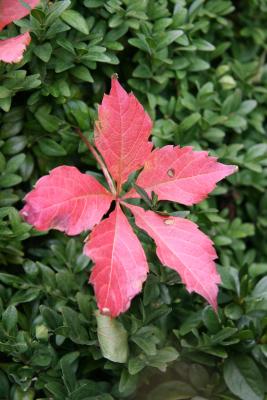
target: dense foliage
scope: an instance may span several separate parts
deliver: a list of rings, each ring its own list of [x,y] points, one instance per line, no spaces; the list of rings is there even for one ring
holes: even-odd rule
[[[0,335],[0,399],[25,399],[85,400],[138,399],[226,399],[261,400],[266,392],[267,362],[267,252],[265,242],[267,223],[266,164],[267,146],[265,117],[267,113],[266,30],[267,0],[261,0],[187,0],[61,0],[50,2],[43,0],[30,16],[11,25],[1,33],[1,38],[31,29],[32,42],[21,63],[12,65],[0,64],[0,207],[0,306],[1,310]],[[75,131],[77,126],[91,139],[98,104],[109,88],[110,76],[115,72],[119,74],[120,80],[127,90],[133,90],[154,121],[153,142],[160,147],[167,144],[192,145],[198,149],[209,149],[225,163],[238,165],[241,171],[222,183],[205,202],[190,208],[190,217],[214,240],[219,257],[217,266],[223,282],[220,289],[218,315],[197,295],[189,295],[174,272],[162,267],[155,255],[154,244],[145,234],[139,236],[146,250],[151,272],[141,295],[135,298],[129,311],[114,321],[97,313],[92,287],[87,285],[91,264],[89,259],[81,254],[82,237],[69,238],[55,231],[40,234],[22,221],[18,213],[22,206],[22,199],[39,177],[58,165],[74,165],[99,177],[95,162]],[[162,203],[162,210],[183,211],[184,207]]]

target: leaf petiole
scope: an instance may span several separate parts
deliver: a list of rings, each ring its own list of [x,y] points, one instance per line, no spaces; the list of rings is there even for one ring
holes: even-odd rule
[[[115,186],[104,162],[93,146],[87,139],[83,134],[79,128],[76,128],[76,130],[80,137],[83,141],[89,150],[91,152],[101,168],[106,179],[110,190],[113,195],[116,196],[117,194],[117,192]]]

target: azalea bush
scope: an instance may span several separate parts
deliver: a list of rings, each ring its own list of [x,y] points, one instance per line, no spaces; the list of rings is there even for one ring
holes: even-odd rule
[[[17,14],[3,20],[3,0],[0,4],[0,110],[0,261],[1,265],[0,278],[0,399],[71,399],[75,400],[148,399],[226,399],[263,400],[266,396],[267,359],[266,300],[267,287],[266,238],[267,217],[266,176],[267,141],[266,136],[266,1],[191,0],[133,1],[122,0],[44,1],[17,1]],[[96,197],[76,205],[77,200],[58,206],[57,202],[65,200],[66,191],[79,196],[90,193]],[[119,111],[128,135],[122,147],[117,136]],[[120,268],[116,277],[102,269],[108,266],[112,242],[114,265]],[[17,50],[3,43],[22,36],[28,40]],[[183,263],[193,267],[193,276],[198,278],[198,283],[178,264],[183,253]],[[122,233],[120,241],[115,241],[114,219]],[[118,151],[123,148],[128,156],[118,163]],[[206,168],[208,172],[203,180],[199,175]],[[230,176],[235,170],[231,165],[239,166],[239,171]],[[215,183],[229,175],[215,187]]]

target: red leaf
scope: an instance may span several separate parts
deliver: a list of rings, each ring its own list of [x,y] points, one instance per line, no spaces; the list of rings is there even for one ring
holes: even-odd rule
[[[84,253],[94,261],[95,265],[91,273],[90,282],[94,285],[98,306],[102,313],[110,315],[114,317],[127,310],[133,297],[141,291],[142,285],[146,278],[148,271],[148,267],[144,251],[138,239],[134,233],[126,217],[123,213],[118,203],[116,209],[110,214],[109,218],[104,220],[97,226],[93,230],[88,241],[85,246]]]
[[[189,292],[193,291],[203,296],[216,310],[217,306],[217,298],[218,288],[217,286],[220,282],[220,277],[216,270],[215,264],[213,260],[217,257],[212,241],[203,233],[198,228],[196,224],[188,220],[177,217],[163,217],[151,211],[146,211],[139,207],[127,204],[134,215],[137,226],[147,232],[155,241],[157,248],[157,255],[162,263],[178,272],[183,282],[186,286]]]
[[[169,145],[159,149],[156,149],[151,153],[146,162],[143,170],[140,174],[137,180],[136,184],[142,188],[150,195],[153,190],[158,196],[158,200],[168,200],[187,205],[195,204],[201,202],[215,187],[217,182],[236,171],[238,167],[230,165],[226,165],[219,163],[215,157],[210,157],[206,151],[193,151],[191,147],[181,147]],[[139,195],[133,190],[124,197],[139,197]]]
[[[99,120],[96,124],[95,135],[95,143],[105,162],[113,178],[117,181],[119,190],[122,184],[126,181],[129,175],[134,171],[142,167],[152,148],[152,143],[148,141],[152,125],[150,118],[133,94],[128,94],[121,86],[116,78],[113,78],[110,94],[104,96],[101,106],[99,108]]]
[[[94,263],[90,279],[95,291],[98,305],[102,313],[115,317],[129,308],[132,298],[140,292],[148,272],[148,266],[143,248],[118,204],[123,200],[120,196],[121,187],[130,174],[145,165],[135,183],[150,195],[152,191],[157,194],[159,200],[170,200],[190,205],[200,202],[213,190],[217,182],[236,171],[236,167],[219,163],[215,157],[209,157],[206,151],[193,151],[191,147],[182,148],[170,146],[155,150],[151,153],[152,144],[148,140],[152,125],[151,120],[133,94],[127,94],[114,77],[110,95],[105,95],[99,110],[99,118],[95,131],[95,142],[103,160],[94,147],[80,134],[102,169],[112,193],[108,192],[101,184],[92,177],[81,173],[74,167],[63,166],[56,168],[37,182],[35,189],[26,196],[26,204],[21,213],[27,221],[41,231],[53,228],[63,231],[72,236],[88,229],[94,229],[84,247],[84,253],[92,259]],[[166,217],[123,202],[134,214],[137,226],[145,231],[153,238],[157,248],[157,254],[162,263],[179,273],[189,292],[194,291],[203,296],[216,310],[219,278],[214,261],[217,256],[211,240],[190,220],[170,216]],[[116,208],[105,220],[99,222],[110,207],[112,200],[116,200]],[[123,197],[140,197],[134,189]],[[118,183],[115,187],[112,177]]]
[[[25,33],[15,37],[9,38],[4,40],[0,40],[0,61],[2,61],[6,63],[17,63],[21,61],[22,60],[23,54],[27,46],[30,42],[31,38],[28,32]]]
[[[65,231],[68,235],[75,235],[90,229],[101,220],[102,216],[107,212],[114,197],[93,177],[79,172],[75,167],[65,166],[60,166],[50,171],[50,175],[45,176],[38,180],[34,188],[25,198],[26,204],[21,211],[22,216],[39,231],[44,231],[48,229],[57,229],[61,231]]]
[[[28,7],[32,8],[36,7],[40,0],[23,0],[24,3],[28,4],[29,7],[25,6],[23,6],[21,2],[18,0],[0,0],[0,31],[7,25],[16,20],[18,20],[28,15],[31,11]]]

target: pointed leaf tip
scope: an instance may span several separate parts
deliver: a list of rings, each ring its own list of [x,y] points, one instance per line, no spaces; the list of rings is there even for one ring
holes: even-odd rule
[[[152,149],[152,143],[148,141],[152,127],[152,122],[150,118],[133,94],[128,94],[123,88],[116,77],[113,76],[110,93],[104,96],[102,103],[99,108],[99,120],[96,124],[95,133],[95,143],[98,150],[104,159],[110,173],[117,183],[119,190],[130,174],[143,166]]]
[[[111,78],[113,82],[113,80],[118,80],[119,78],[118,74],[116,73],[114,73]]]

